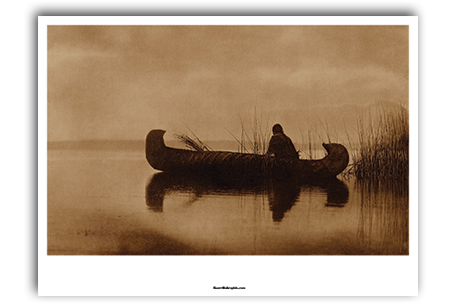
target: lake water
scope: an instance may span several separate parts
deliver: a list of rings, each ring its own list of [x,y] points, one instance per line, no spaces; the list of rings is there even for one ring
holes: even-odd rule
[[[59,150],[53,149],[48,151],[48,255],[273,255],[409,255],[409,221],[408,184],[396,182],[358,183],[354,180],[341,178],[325,185],[300,185],[288,186],[271,181],[263,186],[224,186],[195,178],[161,173],[151,168],[145,159],[144,150]]]

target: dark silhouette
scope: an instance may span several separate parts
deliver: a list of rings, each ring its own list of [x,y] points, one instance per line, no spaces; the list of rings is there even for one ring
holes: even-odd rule
[[[155,173],[146,187],[146,203],[149,209],[154,212],[163,212],[163,205],[165,196],[172,192],[191,193],[195,198],[189,202],[190,205],[205,194],[225,195],[238,195],[247,194],[252,195],[259,194],[268,196],[269,208],[272,213],[272,218],[274,222],[281,222],[285,215],[295,204],[299,198],[301,191],[305,191],[317,188],[325,191],[327,195],[327,199],[326,206],[338,207],[342,207],[348,202],[349,196],[349,192],[345,183],[335,178],[321,181],[309,181],[308,183],[291,179],[287,180],[261,180],[257,182],[249,180],[225,180],[219,179],[215,176],[194,174],[190,173],[168,172]]]
[[[280,124],[275,124],[272,129],[273,135],[270,140],[267,154],[272,155],[278,158],[299,158],[298,153],[295,148],[290,138],[284,134],[283,129]]]
[[[295,204],[298,199],[300,194],[301,186],[293,182],[287,182],[271,181],[273,182],[269,185],[268,192],[269,208],[272,213],[273,222],[281,222],[284,217],[285,213],[289,211]]]

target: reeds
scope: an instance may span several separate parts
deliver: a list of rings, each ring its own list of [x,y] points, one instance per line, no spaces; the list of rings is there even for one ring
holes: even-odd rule
[[[175,138],[177,138],[182,142],[183,142],[188,149],[192,149],[199,152],[210,151],[212,150],[196,136],[194,134],[195,139],[185,134],[174,134]]]
[[[241,133],[240,138],[237,137],[230,131],[225,127],[224,127],[237,142],[239,144],[238,151],[240,153],[248,153],[262,155],[266,154],[271,136],[272,136],[270,122],[272,121],[268,115],[264,123],[262,113],[259,119],[255,107],[253,118],[250,118],[251,125],[250,132],[248,132],[243,121],[241,117],[239,117],[241,125]]]
[[[409,177],[409,121],[407,109],[401,108],[399,110],[393,111],[383,109],[377,117],[378,122],[363,123],[361,119],[358,123],[359,148],[353,164],[353,171],[357,179],[382,179],[386,178],[393,179],[404,179]]]
[[[243,123],[242,119],[240,120],[241,124],[241,140],[239,141],[240,145],[240,152],[245,152],[256,154],[263,155],[267,152],[269,143],[271,136],[271,132],[270,119],[266,118],[265,123],[262,116],[258,119],[256,108],[251,122],[251,131],[250,136],[247,132]]]
[[[343,173],[344,178],[354,176],[358,179],[396,179],[407,180],[409,176],[409,123],[408,110],[402,107],[395,109],[379,109],[378,113],[373,116],[369,115],[358,120],[357,127],[357,140],[351,139],[344,122],[351,159],[351,163]],[[237,142],[239,146],[238,151],[242,153],[249,153],[262,155],[266,154],[271,135],[271,125],[274,121],[267,117],[264,121],[263,116],[257,116],[256,109],[254,115],[250,120],[250,130],[246,128],[241,118],[241,135],[237,137],[225,128]],[[320,135],[317,130],[308,128],[305,141],[301,130],[302,142],[297,144],[297,149],[302,154],[301,158],[316,159],[315,152],[319,150],[318,144],[325,141],[331,142],[330,131],[327,123],[320,121],[321,127],[325,130],[326,136]],[[184,135],[174,135],[183,142],[186,147],[198,151],[212,151],[209,147],[190,131],[195,137]]]

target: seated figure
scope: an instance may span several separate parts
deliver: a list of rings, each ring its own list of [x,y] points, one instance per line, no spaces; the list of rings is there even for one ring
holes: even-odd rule
[[[267,155],[273,155],[277,158],[299,158],[298,153],[295,148],[290,138],[284,134],[283,129],[280,124],[275,124],[272,129],[273,135],[270,140]]]

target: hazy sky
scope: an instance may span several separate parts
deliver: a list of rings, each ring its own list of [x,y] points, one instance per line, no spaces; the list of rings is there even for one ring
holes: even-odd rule
[[[144,140],[148,131],[157,128],[166,129],[168,137],[175,133],[188,133],[188,127],[204,140],[233,139],[226,129],[240,136],[241,120],[250,128],[250,120],[255,116],[270,127],[276,121],[283,125],[287,134],[295,141],[308,129],[317,129],[317,119],[331,128],[340,130],[342,121],[350,128],[355,124],[355,114],[376,102],[408,103],[408,26],[48,26],[48,140],[121,139]]]

